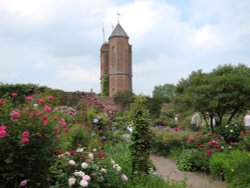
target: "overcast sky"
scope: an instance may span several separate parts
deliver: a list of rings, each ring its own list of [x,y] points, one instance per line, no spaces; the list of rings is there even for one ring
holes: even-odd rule
[[[181,78],[187,78],[191,72],[201,69],[205,72],[210,71],[218,66],[230,63],[236,65],[240,62],[250,67],[250,0],[0,0],[0,82],[7,83],[32,83],[68,91],[88,91],[92,88],[95,92],[100,93],[100,48],[103,42],[102,26],[105,32],[105,40],[107,40],[117,22],[117,12],[120,12],[120,23],[130,38],[129,40],[132,45],[133,57],[133,89],[136,94],[142,93],[151,96],[154,86],[169,83],[177,84]]]

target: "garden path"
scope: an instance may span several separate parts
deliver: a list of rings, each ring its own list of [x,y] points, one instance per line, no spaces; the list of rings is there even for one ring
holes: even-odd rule
[[[166,180],[178,181],[182,181],[186,178],[186,183],[188,186],[188,188],[226,188],[227,184],[224,182],[217,180],[215,180],[210,176],[197,172],[184,172],[179,170],[176,165],[174,160],[172,160],[168,158],[152,155],[150,158],[155,166],[156,168],[156,174],[160,175]]]

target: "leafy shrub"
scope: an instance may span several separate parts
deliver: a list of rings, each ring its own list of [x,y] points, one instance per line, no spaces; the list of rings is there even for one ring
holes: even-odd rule
[[[176,162],[178,169],[185,171],[192,171],[192,159],[193,161],[192,154],[193,150],[184,150],[180,156],[178,157]]]
[[[189,149],[191,150],[184,150],[181,155],[177,158],[177,166],[180,170],[187,171],[201,171],[208,172],[209,170],[209,157],[204,153],[194,149]]]
[[[47,179],[49,167],[53,161],[53,156],[55,148],[55,142],[57,133],[64,129],[67,129],[67,123],[63,117],[57,116],[57,114],[53,112],[53,107],[54,97],[48,95],[48,99],[35,99],[30,96],[26,96],[24,104],[16,109],[8,99],[2,99],[2,102],[0,106],[0,146],[0,172],[1,176],[0,183],[3,187],[18,187],[21,181],[28,181],[28,187],[47,187],[48,183]]]
[[[98,145],[100,145],[100,140],[99,142],[98,138],[92,137],[89,130],[84,126],[80,124],[75,124],[75,125],[69,128],[67,132],[62,132],[59,136],[57,150],[62,151],[74,150],[75,148],[80,147],[95,147]]]
[[[241,132],[240,135],[240,142],[238,143],[239,147],[239,149],[243,150],[250,151],[250,131],[245,132],[247,133]]]
[[[250,176],[249,172],[250,166],[250,156],[248,152],[244,151],[237,150],[233,150],[230,152],[222,153],[218,153],[212,156],[210,160],[210,168],[211,174],[215,177],[219,178],[224,179],[228,182],[231,187],[237,188],[241,188],[250,187]]]
[[[217,133],[223,136],[225,140],[227,143],[234,142],[238,142],[240,139],[240,132],[243,131],[244,131],[244,127],[240,125],[233,123],[229,123],[231,124],[221,125],[216,129],[216,133]]]
[[[145,174],[149,173],[149,155],[151,150],[152,144],[151,140],[152,136],[152,134],[149,128],[149,113],[147,109],[146,111],[146,99],[143,97],[136,97],[135,102],[131,104],[130,116],[133,124],[133,128],[132,135],[131,139],[132,143],[130,146],[131,155],[132,159],[132,170],[134,175],[141,174]]]
[[[152,130],[154,137],[154,141],[153,148],[155,153],[162,155],[167,156],[170,154],[170,150],[172,149],[179,148],[183,148],[184,144],[189,136],[195,135],[191,132],[187,131],[178,131],[178,132],[170,130],[164,130],[156,128],[152,128]]]
[[[186,186],[184,182],[166,182],[163,178],[153,175],[148,175],[146,176],[141,176],[140,178],[133,180],[137,183],[134,185],[127,186],[130,188],[185,188]]]

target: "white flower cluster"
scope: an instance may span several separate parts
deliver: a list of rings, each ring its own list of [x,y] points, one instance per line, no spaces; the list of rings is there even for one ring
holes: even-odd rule
[[[83,187],[87,187],[89,183],[89,182],[91,179],[91,177],[83,172],[84,171],[75,171],[74,173],[74,177],[69,178],[68,181],[69,186],[71,186],[75,185],[76,181],[76,177],[78,177],[82,178],[80,182],[80,186]],[[84,169],[88,168],[88,163],[84,162],[81,165],[82,168]],[[71,165],[76,165],[76,162],[73,160],[69,160],[69,162],[67,162]]]

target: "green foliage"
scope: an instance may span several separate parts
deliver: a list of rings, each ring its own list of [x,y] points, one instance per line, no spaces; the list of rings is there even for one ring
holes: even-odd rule
[[[120,105],[123,109],[124,108],[128,107],[131,102],[133,102],[134,98],[134,94],[132,92],[128,91],[121,91],[123,92],[119,92],[114,95],[113,98],[116,104]]]
[[[227,143],[234,142],[238,142],[240,139],[240,134],[244,129],[244,127],[240,125],[238,125],[234,123],[229,123],[231,124],[222,125],[215,130],[215,132],[223,136],[225,140]]]
[[[155,86],[153,92],[153,98],[157,98],[158,97],[162,98],[163,97],[170,99],[175,96],[176,92],[176,86],[173,84],[165,84],[163,85]]]
[[[232,150],[231,152],[223,153],[218,153],[212,156],[210,160],[210,168],[211,174],[215,177],[219,178],[224,179],[229,183],[230,187],[239,188],[243,188],[250,187],[250,176],[249,172],[250,166],[250,156],[248,152],[244,151],[236,150]]]
[[[204,153],[194,149],[190,149],[188,150],[183,150],[182,154],[177,158],[177,166],[180,170],[187,171],[201,171],[208,172],[209,170],[209,157]]]
[[[109,96],[109,76],[104,76],[103,83],[102,97],[103,96]]]
[[[149,171],[149,156],[152,144],[152,134],[149,128],[149,114],[147,110],[146,109],[146,101],[145,97],[138,96],[135,100],[135,102],[131,104],[131,110],[129,111],[131,120],[132,120],[133,126],[133,130],[131,139],[132,141],[132,145],[131,143],[130,149],[132,157],[132,165],[133,173],[136,174],[142,174],[146,173],[146,175]]]
[[[218,116],[220,124],[225,116],[229,115],[227,125],[231,122],[233,118],[243,110],[247,109],[250,104],[250,98],[249,94],[250,90],[250,77],[245,75],[250,75],[250,68],[244,65],[239,64],[238,66],[227,65],[221,66],[215,69],[210,73],[204,73],[200,70],[192,73],[187,79],[183,79],[178,83],[176,91],[175,104],[178,110],[183,111],[190,109],[200,112],[205,120],[207,112],[210,119],[208,123],[210,122],[210,128],[213,132],[212,119],[214,116]]]
[[[97,142],[99,141],[92,138],[90,133],[87,128],[80,124],[76,124],[69,128],[67,132],[63,132],[59,135],[59,139],[57,145],[57,150],[62,151],[74,150],[75,148],[80,147],[86,147],[93,146],[93,143],[95,146]]]
[[[184,182],[166,182],[163,178],[156,176],[150,175],[146,175],[148,176],[142,176],[133,180],[137,183],[134,185],[130,185],[129,188],[185,188],[186,186]]]
[[[195,134],[189,131],[180,131],[176,132],[171,130],[164,130],[157,128],[152,128],[153,133],[154,137],[154,143],[153,148],[154,152],[161,155],[167,156],[171,153],[170,152],[172,149],[183,148],[184,145],[188,137],[193,135]]]
[[[161,107],[163,103],[170,102],[170,101],[175,95],[176,86],[173,84],[166,84],[162,86],[160,85],[155,87],[153,91],[153,97],[150,99],[149,104],[150,113],[155,116],[158,117],[160,114]]]

